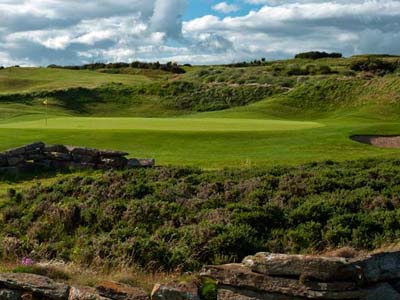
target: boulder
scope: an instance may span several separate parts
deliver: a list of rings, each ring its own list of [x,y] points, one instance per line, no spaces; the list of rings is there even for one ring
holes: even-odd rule
[[[48,152],[48,157],[52,159],[52,160],[63,161],[68,161],[72,160],[72,156],[68,153],[62,152]]]
[[[4,153],[8,156],[19,156],[25,154],[26,150],[25,147],[20,147],[16,148],[10,149],[5,152]]]
[[[74,154],[73,153],[72,158],[74,162],[83,163],[87,163],[85,164],[91,163],[95,163],[97,160],[97,156],[84,155],[78,154]]]
[[[400,279],[400,252],[388,252],[384,253],[375,254],[370,256],[366,259],[359,261],[355,262],[355,264],[360,265],[363,270],[363,275],[367,283],[373,283],[393,280],[396,279]]]
[[[244,290],[228,286],[221,286],[218,291],[217,299],[220,300],[307,300],[308,298],[289,296],[281,294],[271,293],[261,293],[256,291],[250,290]]]
[[[127,166],[128,161],[126,158],[122,157],[116,157],[112,158],[102,158],[100,164],[106,167],[115,168],[123,168]]]
[[[20,292],[6,289],[0,289],[0,300],[20,300],[21,298],[21,294]]]
[[[149,167],[154,167],[155,165],[155,160],[153,159],[129,159],[127,165],[128,168],[132,168]]]
[[[253,271],[257,273],[273,276],[303,278],[325,282],[341,280],[339,281],[358,281],[362,280],[362,274],[361,269],[357,264],[353,264],[345,258],[331,257],[309,256],[297,255],[275,254],[265,253],[259,253],[254,256],[247,257],[243,260],[243,264],[248,267]]]
[[[42,142],[34,142],[36,143],[29,144],[25,146],[25,152],[29,153],[34,152],[40,152],[45,148],[45,144]]]
[[[105,298],[99,295],[95,289],[87,287],[71,287],[70,289],[69,296],[68,300],[110,300],[107,298]]]
[[[0,167],[4,167],[8,166],[8,163],[7,156],[3,154],[0,154]]]
[[[25,157],[22,155],[18,156],[9,156],[7,157],[8,165],[11,166],[16,166],[21,163],[25,161]]]
[[[83,147],[67,146],[66,147],[68,150],[73,156],[78,155],[85,156],[98,157],[99,155],[99,150],[90,148]]]
[[[31,154],[27,154],[25,155],[25,159],[27,160],[36,161],[34,162],[45,160],[47,158],[44,154],[40,153],[33,153]]]
[[[390,284],[386,283],[381,283],[374,286],[372,287],[367,290],[367,296],[363,299],[368,300],[381,300],[379,299],[386,300],[399,300],[400,298],[400,293],[397,292]]]
[[[118,151],[104,150],[98,150],[99,154],[102,158],[106,158],[123,157],[129,155],[129,153],[125,152]]]
[[[108,281],[110,282],[104,282],[98,285],[96,289],[99,295],[110,299],[117,300],[148,300],[149,298],[146,292],[140,288],[132,287],[114,282]]]
[[[33,274],[17,273],[5,273],[0,275],[0,285],[8,288],[9,289],[21,290],[31,292],[36,295],[47,299],[56,300],[63,300],[68,299],[69,291],[69,286],[65,285],[66,284],[57,283],[50,279],[46,277],[38,275]]]
[[[200,300],[199,291],[199,287],[196,282],[192,281],[193,282],[189,282],[162,284],[156,284],[151,294],[151,300]]]
[[[46,153],[60,153],[69,154],[69,151],[66,146],[62,145],[50,145],[48,146],[47,146],[42,150]]]
[[[274,277],[254,272],[242,264],[229,264],[220,266],[208,266],[204,268],[200,275],[206,278],[211,278],[216,281],[221,285],[232,286],[245,290],[255,290],[262,292],[281,294],[292,296],[309,298],[314,299],[358,299],[364,296],[365,292],[357,288],[354,282],[302,282],[298,279],[287,277]]]

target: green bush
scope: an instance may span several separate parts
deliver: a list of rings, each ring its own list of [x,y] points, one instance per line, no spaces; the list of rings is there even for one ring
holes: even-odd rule
[[[400,240],[400,202],[399,198],[400,160],[381,160],[377,159],[338,163],[330,162],[311,164],[295,168],[206,171],[193,168],[181,168],[167,167],[114,172],[107,172],[93,176],[70,176],[61,179],[49,186],[36,185],[20,193],[10,192],[0,208],[0,257],[22,257],[34,254],[33,260],[60,259],[86,265],[97,264],[112,266],[131,264],[149,270],[198,270],[205,264],[215,264],[240,261],[246,256],[260,251],[279,252],[313,252],[335,247],[348,246],[369,250]]]

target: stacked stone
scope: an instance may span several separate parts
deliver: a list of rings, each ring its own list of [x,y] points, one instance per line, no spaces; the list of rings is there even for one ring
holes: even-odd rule
[[[37,142],[25,146],[9,150],[0,154],[0,173],[14,173],[31,170],[36,168],[55,169],[63,169],[71,167],[78,168],[107,169],[121,169],[145,167],[153,167],[156,162],[152,159],[126,159],[128,153],[118,151],[100,150],[82,147],[78,147],[59,145],[53,145],[47,146],[42,142]]]
[[[350,260],[341,258],[261,253],[245,258],[241,264],[231,264],[220,266],[208,266],[202,271],[201,276],[211,278],[218,282],[218,300],[283,300],[292,299],[296,300],[315,299],[346,299],[377,300],[381,299],[390,300],[400,300],[400,252],[390,252],[373,255],[361,260]]]

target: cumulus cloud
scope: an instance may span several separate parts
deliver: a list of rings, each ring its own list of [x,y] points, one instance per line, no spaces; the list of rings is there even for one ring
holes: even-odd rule
[[[399,35],[400,29],[400,0],[242,0],[250,4],[254,4],[253,10],[241,16],[223,18],[213,15],[210,7],[209,14],[183,21],[186,6],[191,4],[185,0],[0,0],[0,65],[19,64],[23,65],[74,64],[97,61],[109,62],[138,60],[163,61],[174,60],[184,63],[215,63],[228,62],[265,57],[271,59],[289,57],[298,52],[309,50],[337,51],[349,55],[356,53],[400,53]],[[229,13],[237,10],[239,6],[221,1],[212,8],[223,13]]]
[[[226,2],[221,2],[217,4],[213,6],[212,5],[212,9],[218,12],[224,13],[227,14],[238,11],[240,9],[237,5],[233,4],[229,4]]]

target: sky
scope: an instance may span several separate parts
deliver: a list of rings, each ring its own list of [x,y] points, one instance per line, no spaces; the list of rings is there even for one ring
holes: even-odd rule
[[[400,0],[195,0],[0,0],[0,65],[45,66],[50,64],[69,65],[97,62],[128,62],[136,60],[201,64],[212,64],[229,63],[264,58],[271,60],[288,58],[300,52],[315,50],[342,53],[346,56],[364,53],[381,53],[400,54]]]

